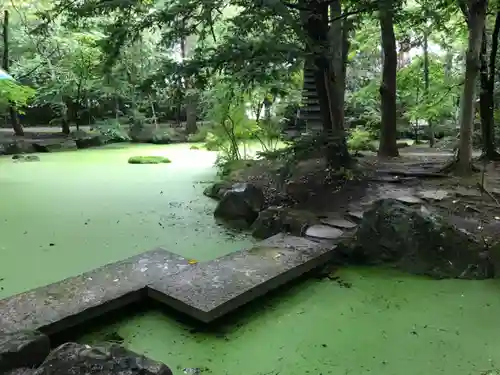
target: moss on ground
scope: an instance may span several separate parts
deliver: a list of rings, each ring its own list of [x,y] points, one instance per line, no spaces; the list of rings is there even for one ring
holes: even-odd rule
[[[161,156],[133,156],[128,159],[128,163],[131,164],[153,164],[168,163],[172,162],[168,158]]]

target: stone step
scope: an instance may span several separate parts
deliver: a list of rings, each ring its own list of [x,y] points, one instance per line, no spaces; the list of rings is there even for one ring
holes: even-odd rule
[[[301,116],[301,118],[309,125],[315,124],[322,125],[323,122],[322,117],[319,113],[314,114],[312,113],[307,113]]]
[[[23,330],[40,330],[49,335],[56,334],[89,320],[147,298],[152,298],[204,322],[209,322],[327,262],[333,255],[334,245],[330,242],[315,242],[300,237],[278,234],[249,249],[230,254],[210,262],[196,263],[162,249],[153,250],[125,260],[109,264],[87,273],[7,298],[0,301],[0,332],[8,333]]]
[[[207,323],[220,317],[321,265],[331,259],[335,247],[297,237],[282,234],[278,234],[261,242],[251,249],[236,252],[206,263],[202,263],[173,275],[156,281],[149,286],[148,296],[161,302],[196,319]]]
[[[319,105],[315,105],[313,106],[309,105],[301,108],[301,114],[306,113],[317,113],[321,111]]]
[[[58,333],[89,320],[138,301],[145,297],[145,286],[155,280],[178,272],[186,267],[190,267],[188,260],[178,255],[162,249],[156,249],[118,262],[109,264],[84,274],[7,298],[0,301],[0,332],[15,332],[21,330],[35,330],[43,328],[43,332],[50,335]]]
[[[313,100],[319,100],[319,97],[316,91],[303,91],[302,96],[302,100],[312,99]]]
[[[305,107],[308,105],[314,105],[318,106],[319,104],[319,99],[317,98],[302,98],[302,106]]]
[[[304,79],[303,77],[304,83],[311,83],[315,84],[315,80],[314,73],[312,74],[304,75]]]
[[[347,229],[347,230],[356,228],[358,224],[356,224],[351,221],[345,219],[339,218],[332,218],[328,219],[322,219],[321,222],[322,224],[333,227],[341,229]]]
[[[309,227],[305,232],[305,236],[321,239],[329,240],[333,240],[337,239],[341,237],[343,233],[343,231],[328,225],[318,224]]]
[[[399,202],[410,205],[421,204],[425,202],[423,200],[419,198],[414,196],[409,195],[407,196],[403,196],[395,198],[399,201]]]
[[[349,211],[346,215],[355,221],[358,222],[362,220],[363,218],[364,212],[362,211],[356,211],[352,210],[354,211]]]
[[[306,91],[312,91],[316,92],[316,84],[313,82],[304,82],[303,86],[303,90]]]

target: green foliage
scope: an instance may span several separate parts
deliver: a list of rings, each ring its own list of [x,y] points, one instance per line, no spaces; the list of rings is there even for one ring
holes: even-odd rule
[[[373,142],[375,137],[373,135],[370,131],[361,127],[357,127],[349,131],[347,140],[348,148],[352,151],[376,151],[376,147]]]
[[[21,85],[12,80],[2,79],[4,80],[0,80],[0,107],[7,107],[11,103],[15,105],[18,111],[23,107],[27,106],[29,102],[34,96],[36,92],[35,90],[27,86]]]
[[[220,151],[219,159],[227,161],[238,160],[242,158],[239,144],[241,139],[248,139],[248,119],[245,113],[245,109],[244,96],[238,87],[234,87],[228,82],[221,80],[212,87],[206,94],[203,101],[206,109],[206,120],[213,124],[211,131],[207,134],[206,141],[207,149]]]
[[[95,129],[108,140],[112,140],[114,142],[126,142],[131,140],[131,139],[124,127],[118,119],[106,119],[104,120],[98,120],[93,126],[94,130]]]
[[[205,123],[198,126],[198,131],[194,134],[190,134],[188,137],[188,142],[205,142],[207,139],[207,137],[212,128],[212,124],[208,123]]]
[[[131,164],[154,164],[171,163],[170,159],[167,158],[162,156],[133,156],[128,159],[128,163]]]

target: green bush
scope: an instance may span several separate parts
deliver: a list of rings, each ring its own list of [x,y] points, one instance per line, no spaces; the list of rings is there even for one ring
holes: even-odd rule
[[[373,143],[374,138],[370,132],[364,128],[360,127],[357,127],[349,131],[347,140],[348,148],[352,151],[376,151],[376,147]]]
[[[207,136],[212,128],[212,124],[203,124],[198,126],[198,131],[194,134],[190,134],[187,139],[189,143],[190,142],[196,143],[197,142],[205,142],[207,138]]]
[[[95,123],[93,127],[110,142],[127,142],[131,140],[131,139],[127,132],[122,125],[119,120],[115,119],[106,119],[104,120],[100,120]]]
[[[128,163],[131,164],[154,164],[167,163],[171,163],[170,159],[167,158],[162,156],[133,156],[128,159]]]

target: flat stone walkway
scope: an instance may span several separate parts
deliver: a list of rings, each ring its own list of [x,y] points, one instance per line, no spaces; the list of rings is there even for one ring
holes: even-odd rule
[[[188,261],[182,257],[162,249],[157,249],[117,262],[106,265],[84,274],[7,298],[0,301],[0,332],[11,332],[44,328],[44,332],[50,334],[62,331],[80,323],[140,300],[145,294],[145,286],[154,280],[180,271],[184,268],[189,266]]]
[[[154,250],[114,263],[109,264],[87,273],[7,298],[0,301],[0,332],[11,332],[40,329],[47,334],[55,334],[96,317],[146,298],[153,298],[183,313],[207,323],[325,263],[333,253],[335,246],[318,243],[301,237],[278,234],[258,244],[251,249],[239,251],[209,262],[192,264],[186,259],[163,249]]]
[[[148,293],[151,297],[203,322],[209,322],[233,310],[323,264],[330,258],[333,248],[304,238],[279,234],[263,241],[253,248],[229,254],[218,259],[191,267],[174,275],[163,278],[150,284]]]

